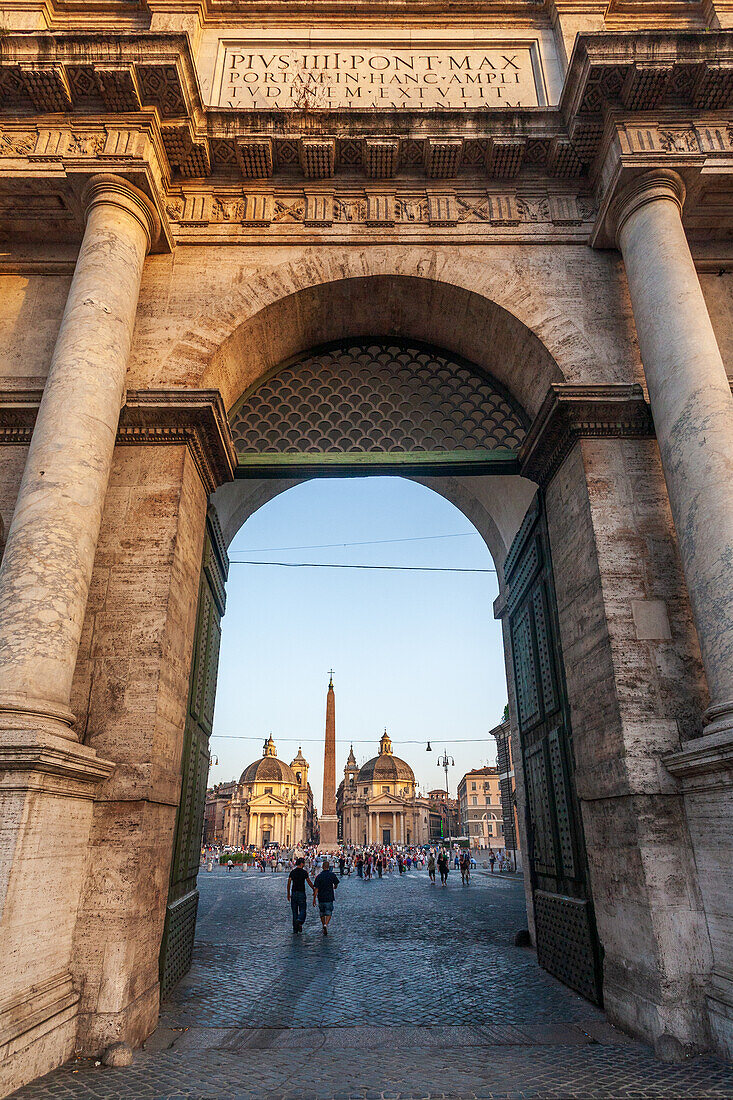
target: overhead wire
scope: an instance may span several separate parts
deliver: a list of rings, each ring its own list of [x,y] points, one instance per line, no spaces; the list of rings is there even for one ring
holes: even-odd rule
[[[473,532],[463,532],[461,533],[445,534],[429,536],[409,537],[391,539],[373,540],[325,544],[317,544],[298,546],[262,548],[241,548],[238,553],[266,553],[328,548],[344,548],[356,546],[381,545],[425,541],[440,539],[447,539],[463,537],[469,537]]]
[[[430,572],[480,574],[495,574],[497,570],[489,568],[414,566],[357,564],[353,563],[322,563],[282,562],[278,561],[266,562],[230,558],[230,565],[261,566],[284,568],[332,569],[349,570]]]

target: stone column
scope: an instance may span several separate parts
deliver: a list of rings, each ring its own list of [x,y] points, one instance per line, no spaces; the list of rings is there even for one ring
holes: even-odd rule
[[[158,226],[156,216],[146,198],[122,178],[98,175],[91,180],[85,192],[86,227],[40,406],[0,572],[0,716],[10,713],[59,719],[57,733],[71,737],[69,699],[119,417],[144,260]]]
[[[392,822],[391,841],[392,845],[396,843],[397,833],[396,816],[396,812],[393,811],[392,816]]]
[[[705,734],[733,736],[733,397],[680,218],[686,190],[678,174],[660,170],[636,178],[617,198],[614,211],[617,237],[624,261],[654,422],[689,595],[710,693]]]
[[[79,744],[71,730],[70,693],[113,452],[144,259],[157,227],[156,217],[144,196],[118,177],[98,176],[85,189],[86,227],[49,370],[0,571],[0,819],[5,822],[6,869],[0,880],[0,933],[6,965],[0,981],[0,1031],[14,1035],[13,1048],[4,1061],[2,1085],[14,1088],[70,1056],[76,1040],[79,991],[73,980],[75,925],[86,874],[93,799],[114,768],[88,745]]]

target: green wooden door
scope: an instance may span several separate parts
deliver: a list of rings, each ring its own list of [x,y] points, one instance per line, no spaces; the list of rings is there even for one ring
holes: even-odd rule
[[[525,783],[528,844],[527,857],[534,897],[537,955],[541,966],[594,1003],[602,1003],[601,955],[590,896],[582,822],[574,782],[574,752],[560,648],[550,554],[542,501],[538,499],[528,514],[507,556],[504,569],[511,641],[518,725]]]
[[[212,728],[221,633],[221,620],[225,607],[225,586],[228,562],[215,517],[209,516],[207,525],[199,590],[198,608],[182,760],[182,786],[176,826],[166,917],[160,955],[161,997],[165,995],[190,968],[194,941],[198,896],[196,883],[199,866],[205,799],[209,768],[209,739]]]

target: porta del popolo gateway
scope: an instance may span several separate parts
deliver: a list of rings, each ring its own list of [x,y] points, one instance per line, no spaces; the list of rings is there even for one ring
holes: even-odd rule
[[[454,0],[17,0],[3,7],[0,41],[0,929],[0,1094],[6,1095],[77,1056],[98,1058],[115,1043],[138,1051],[156,1027],[165,996],[190,969],[200,892],[197,882],[230,543],[246,520],[280,493],[311,478],[398,475],[424,483],[462,510],[486,542],[499,577],[499,599],[484,611],[502,622],[528,937],[540,967],[600,1010],[622,1032],[673,1055],[733,1058],[733,6],[729,0]],[[368,835],[357,789],[340,794],[354,836]],[[378,792],[384,803],[369,829],[398,831],[392,792]]]

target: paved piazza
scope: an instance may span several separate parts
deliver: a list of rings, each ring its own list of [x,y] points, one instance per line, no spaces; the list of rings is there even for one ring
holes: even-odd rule
[[[129,1068],[110,1069],[86,1060],[72,1063],[14,1094],[17,1100],[56,1098],[186,1098],[190,1100],[371,1098],[616,1097],[733,1097],[733,1067],[706,1056],[679,1066],[664,1066],[644,1047],[609,1026],[601,1013],[536,967],[533,952],[513,947],[514,932],[525,923],[521,880],[477,872],[470,888],[462,888],[456,871],[450,874],[448,890],[430,886],[425,871],[366,882],[353,875],[339,888],[331,936],[322,937],[317,912],[311,908],[302,938],[293,937],[284,874],[216,870],[199,876],[201,898],[194,964],[165,1006],[159,1027]]]

